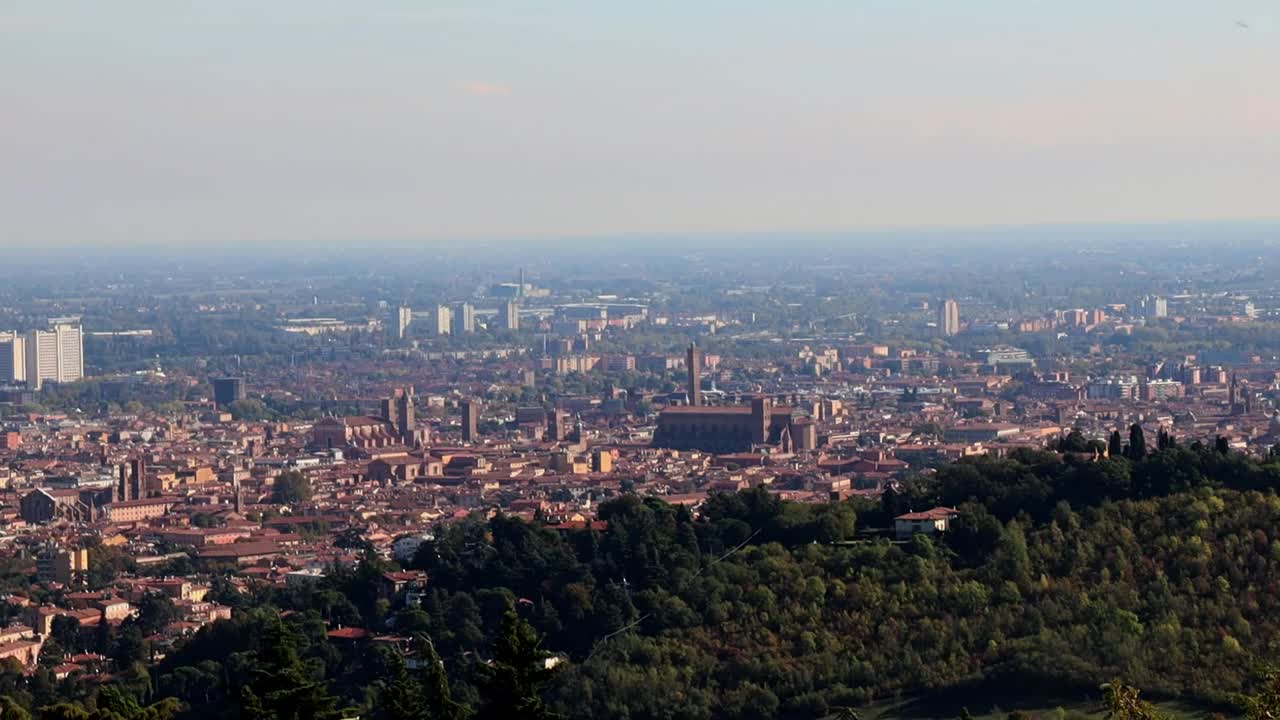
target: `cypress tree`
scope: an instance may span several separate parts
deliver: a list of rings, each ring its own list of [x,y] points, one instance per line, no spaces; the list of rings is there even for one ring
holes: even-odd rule
[[[1129,454],[1130,459],[1137,461],[1144,459],[1147,454],[1144,431],[1140,424],[1134,423],[1130,429]]]

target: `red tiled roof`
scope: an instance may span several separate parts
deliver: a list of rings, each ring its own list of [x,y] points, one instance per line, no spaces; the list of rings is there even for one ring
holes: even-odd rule
[[[660,414],[687,415],[704,415],[708,416],[719,415],[748,415],[752,414],[752,407],[745,405],[707,406],[679,405],[664,408]],[[773,406],[772,415],[790,415],[792,410],[789,406]]]
[[[426,579],[426,574],[419,571],[400,571],[396,572],[389,572],[383,573],[383,577],[388,580],[394,582],[408,582]]]
[[[913,521],[923,521],[947,519],[958,514],[958,510],[954,508],[940,507],[936,507],[926,511],[909,513],[897,516],[894,520]]]
[[[272,542],[250,542],[203,548],[197,554],[202,558],[234,558],[279,553],[283,551],[278,545]]]

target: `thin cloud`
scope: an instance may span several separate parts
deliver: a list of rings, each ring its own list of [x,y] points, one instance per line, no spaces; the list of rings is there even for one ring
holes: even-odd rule
[[[484,82],[470,82],[464,88],[465,93],[472,96],[484,97],[505,96],[510,94],[511,89],[508,85]]]
[[[396,11],[381,11],[372,13],[371,17],[381,20],[387,20],[399,22],[416,22],[427,23],[450,22],[492,22],[499,18],[493,13],[467,8],[454,8],[448,9],[439,8],[435,9],[423,9]]]

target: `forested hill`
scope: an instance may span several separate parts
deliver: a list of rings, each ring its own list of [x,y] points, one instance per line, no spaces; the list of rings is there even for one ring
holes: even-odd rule
[[[519,706],[526,717],[619,718],[823,718],[884,698],[968,687],[1092,690],[1116,677],[1152,692],[1225,701],[1234,693],[1253,689],[1258,667],[1280,656],[1280,498],[1275,493],[1278,466],[1204,448],[1165,447],[1143,458],[1094,461],[1041,452],[951,465],[877,504],[797,505],[760,490],[711,497],[698,516],[659,500],[623,497],[599,508],[607,530],[560,533],[502,516],[453,524],[420,552],[414,564],[430,573],[430,591],[421,606],[392,612],[373,592],[373,579],[388,568],[370,554],[357,569],[334,568],[319,588],[218,598],[241,606],[235,618],[205,628],[151,672],[136,671],[131,684],[140,703],[175,697],[188,717],[295,717],[284,710],[305,700],[317,718],[334,708],[372,718],[502,717]],[[899,505],[923,506],[954,502],[962,510],[956,529],[937,541],[919,535],[904,544],[857,534],[856,525],[882,526]],[[385,643],[336,641],[325,632],[339,624],[418,638],[414,658],[440,657],[407,670]],[[37,691],[5,681],[12,697],[31,708],[60,699],[91,702],[91,689],[55,686]],[[566,658],[553,672],[542,672],[544,650]]]

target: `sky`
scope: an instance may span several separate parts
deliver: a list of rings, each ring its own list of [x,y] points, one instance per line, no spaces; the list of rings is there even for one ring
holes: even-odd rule
[[[818,232],[1048,223],[1253,220],[1280,218],[1280,3],[1275,0],[649,0],[444,1],[314,0],[5,0],[0,5],[0,247],[114,246],[446,240],[661,234]]]

